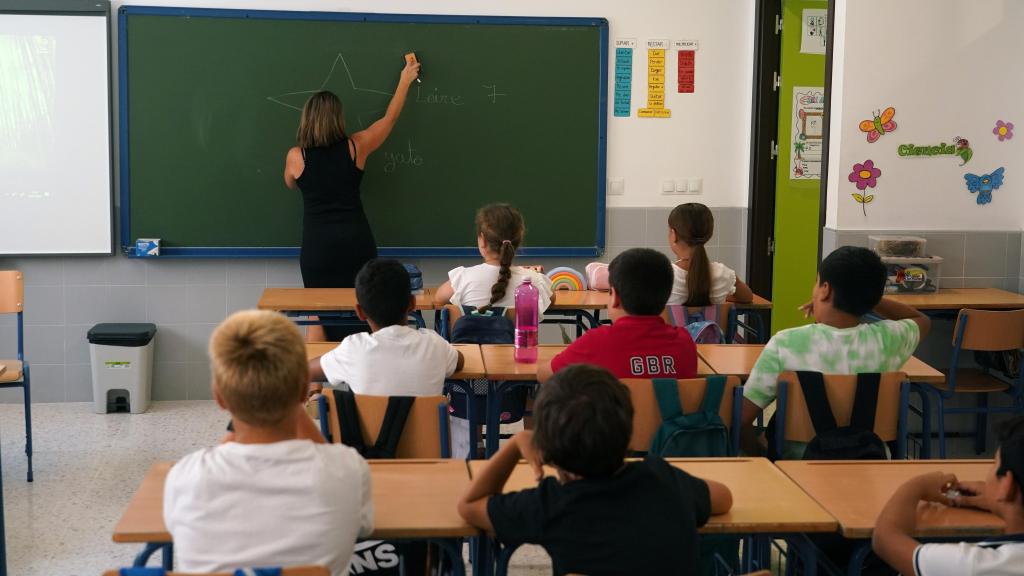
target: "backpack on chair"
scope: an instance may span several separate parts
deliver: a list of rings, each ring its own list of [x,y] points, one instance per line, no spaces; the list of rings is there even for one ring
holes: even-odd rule
[[[664,457],[719,457],[734,456],[728,430],[719,414],[725,390],[726,376],[717,375],[706,378],[706,388],[702,404],[696,412],[684,414],[678,391],[678,382],[674,379],[654,379],[652,382],[662,421],[653,438],[649,453]],[[710,576],[717,574],[719,569],[719,561],[736,572],[739,565],[739,538],[726,536],[702,536],[700,542],[699,575]]]
[[[666,307],[671,325],[678,327],[685,327],[696,344],[720,344],[726,342],[725,334],[718,322],[718,307],[713,305],[705,307],[696,312],[692,312],[686,305],[671,305]]]
[[[858,373],[853,408],[849,426],[839,427],[826,393],[823,375],[818,372],[808,372],[798,371],[797,375],[816,435],[807,446],[803,456],[803,460],[883,460],[888,458],[884,442],[874,433],[874,429],[881,375],[877,373]]]

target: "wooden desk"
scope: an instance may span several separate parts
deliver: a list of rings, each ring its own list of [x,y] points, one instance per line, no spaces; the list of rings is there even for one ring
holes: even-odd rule
[[[553,293],[552,300],[549,310],[603,310],[607,309],[610,298],[610,292],[593,290],[572,291],[566,290],[558,290]]]
[[[458,538],[478,535],[478,531],[463,521],[457,512],[457,501],[468,487],[469,477],[463,460],[389,460],[385,461],[370,461],[375,517],[375,528],[370,538],[416,539],[421,538]],[[173,463],[164,462],[153,465],[114,528],[113,541],[120,543],[171,543],[171,537],[163,521],[163,499],[165,478]]]
[[[482,354],[479,346],[474,344],[455,344],[454,346],[462,355],[464,359],[462,369],[454,373],[450,378],[460,380],[482,378],[486,376]],[[333,342],[306,342],[307,361],[317,358],[337,347],[339,343]]]
[[[265,288],[257,304],[257,309],[285,312],[316,312],[339,311],[354,311],[356,302],[355,288]],[[432,289],[426,289],[423,294],[415,295],[415,310],[434,310]]]
[[[1024,309],[1024,295],[994,288],[957,288],[955,289],[941,289],[933,293],[916,294],[912,293],[896,294],[887,294],[884,296],[920,310],[957,310],[965,308],[980,309]]]
[[[487,378],[491,380],[524,381],[535,381],[537,373],[537,363],[517,363],[514,359],[514,347],[510,345],[480,345]],[[538,361],[549,361],[566,348],[566,345],[539,345]],[[698,357],[698,376],[703,376],[715,374],[714,370],[706,363]]]
[[[733,496],[733,507],[728,513],[711,517],[707,525],[701,529],[702,533],[753,534],[771,534],[819,532],[835,532],[838,526],[836,520],[798,486],[764,458],[723,458],[718,459],[668,459],[673,465],[697,477],[713,479],[728,486]],[[533,487],[536,483],[529,466],[523,461],[517,467],[505,485],[505,493]],[[470,474],[475,476],[487,461],[469,461]]]
[[[992,461],[967,461],[963,460],[931,461],[914,461],[826,462],[804,461],[778,461],[777,466],[836,519],[845,538],[870,539],[878,515],[897,487],[913,477],[930,472],[941,471],[955,474],[960,481],[983,480],[992,465]],[[918,536],[931,538],[946,537],[976,537],[1002,534],[1006,528],[1003,521],[990,513],[972,509],[950,508],[934,504],[920,503],[918,513]]]
[[[4,364],[0,364],[0,375],[2,375],[6,372],[7,368],[8,367]]]
[[[771,310],[773,306],[772,302],[754,293],[752,302],[748,303],[733,303],[734,308],[738,310]]]
[[[739,376],[742,380],[747,378],[764,348],[764,345],[753,345],[697,344],[698,354],[716,373]],[[941,384],[945,382],[945,375],[916,357],[911,357],[899,371],[906,373],[911,382]]]

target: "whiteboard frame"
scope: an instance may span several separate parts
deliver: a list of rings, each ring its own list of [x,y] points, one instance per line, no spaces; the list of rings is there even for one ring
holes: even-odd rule
[[[115,198],[114,139],[113,72],[112,67],[110,6],[108,1],[88,0],[35,0],[29,3],[17,0],[0,0],[0,15],[86,16],[102,17],[105,23],[107,63],[107,104],[108,144],[107,148],[109,192],[108,197],[108,211],[109,215],[107,224],[108,250],[101,252],[41,252],[13,253],[0,251],[0,257],[44,257],[107,256],[115,254]]]
[[[408,23],[465,24],[551,26],[597,27],[599,32],[599,94],[598,113],[597,214],[595,247],[524,247],[517,252],[522,256],[545,257],[594,257],[603,254],[606,241],[606,223],[608,63],[608,22],[606,18],[436,15],[261,10],[134,6],[126,5],[118,8],[118,59],[120,194],[120,239],[122,252],[129,257],[135,257],[130,215],[130,177],[128,119],[128,15],[287,20]],[[160,247],[160,256],[146,256],[142,258],[243,258],[298,257],[300,247]],[[479,255],[477,246],[453,247],[378,247],[378,255],[390,257],[458,257]]]

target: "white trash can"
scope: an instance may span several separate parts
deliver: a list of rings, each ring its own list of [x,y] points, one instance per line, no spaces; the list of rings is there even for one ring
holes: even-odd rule
[[[88,331],[87,337],[90,344],[94,409],[96,413],[124,412],[139,413],[145,412],[150,402],[152,382],[153,352],[153,340],[157,327],[150,323],[103,323],[96,325]]]

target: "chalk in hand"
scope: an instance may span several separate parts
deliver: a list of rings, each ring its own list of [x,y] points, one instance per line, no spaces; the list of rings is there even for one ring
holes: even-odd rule
[[[405,60],[408,64],[417,63],[418,61],[415,52],[411,52],[406,54],[405,55]],[[416,77],[416,82],[421,83],[420,77]]]

